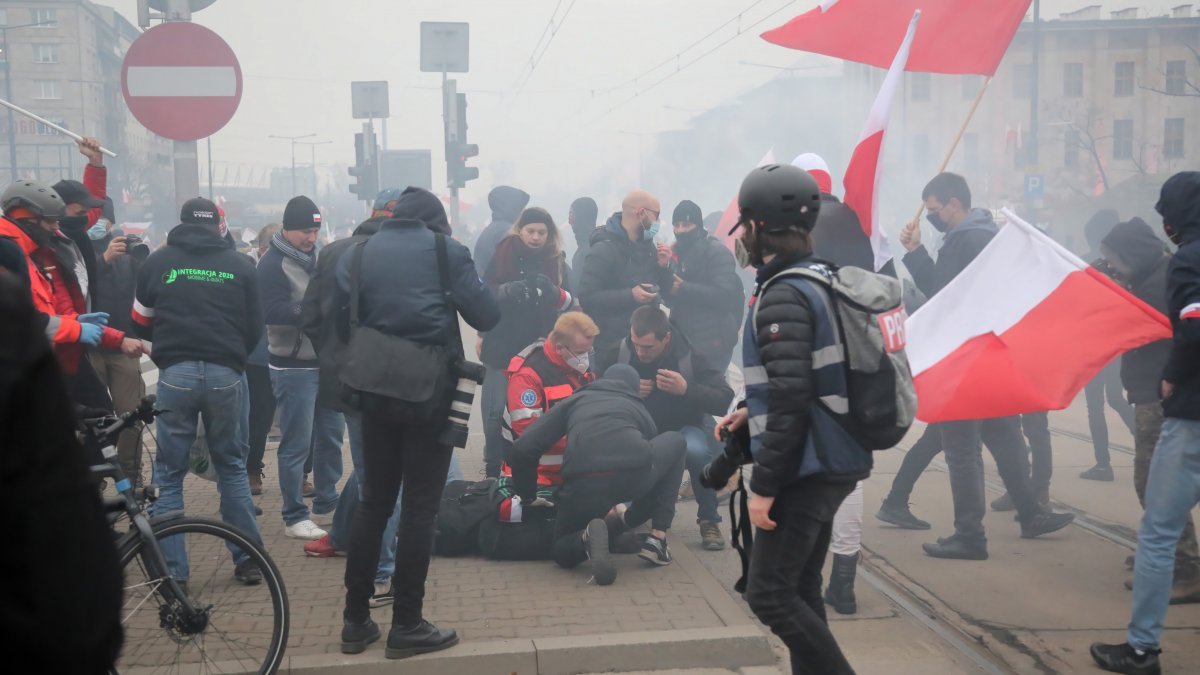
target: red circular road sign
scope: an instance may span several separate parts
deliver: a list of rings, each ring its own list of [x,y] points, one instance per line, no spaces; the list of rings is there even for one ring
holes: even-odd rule
[[[221,37],[205,27],[190,22],[167,22],[148,30],[130,45],[122,67],[122,90],[125,101],[135,118],[149,130],[166,138],[182,141],[195,140],[210,136],[222,128],[234,115],[242,96],[243,80],[239,63],[233,51]]]

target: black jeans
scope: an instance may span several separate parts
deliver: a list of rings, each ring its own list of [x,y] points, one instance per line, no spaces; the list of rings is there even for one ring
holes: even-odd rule
[[[1021,522],[1027,522],[1041,512],[1042,508],[1037,502],[1032,488],[1027,454],[1019,416],[980,420],[948,422],[940,424],[946,462],[948,467],[955,512],[955,535],[972,542],[987,543],[982,520],[986,512],[985,488],[981,445],[985,443],[993,457],[1005,486],[1017,509]]]
[[[906,506],[917,481],[933,460],[942,450],[942,439],[938,424],[929,424],[923,434],[905,455],[900,468],[893,481],[887,501]]]
[[[433,545],[435,523],[453,450],[436,442],[441,425],[398,424],[389,419],[365,413],[362,417],[364,478],[363,498],[352,520],[345,575],[346,601],[344,619],[360,624],[369,617],[369,600],[373,593],[383,531],[394,509],[401,484],[403,491],[393,586],[393,625],[412,626],[421,621],[426,581]]]
[[[1118,414],[1129,429],[1131,434],[1135,434],[1136,427],[1133,409],[1124,397],[1123,386],[1120,379],[1120,358],[1113,360],[1086,385],[1084,390],[1090,435],[1093,443],[1095,460],[1098,465],[1110,466],[1109,438],[1107,422],[1105,415],[1105,399]]]
[[[591,520],[604,517],[614,505],[633,502],[625,513],[625,523],[630,528],[635,528],[650,520],[653,529],[666,531],[671,527],[683,474],[687,444],[679,432],[666,432],[649,441],[652,464],[651,469],[588,477],[567,477],[557,495],[558,511],[555,526],[554,560],[565,569],[575,567],[587,558],[581,534]]]
[[[1031,478],[1035,495],[1048,491],[1053,473],[1053,460],[1051,434],[1049,428],[1048,412],[1026,413],[1020,417],[1024,435],[1028,442],[1032,460]]]
[[[774,531],[755,530],[745,596],[754,614],[786,644],[790,652],[792,672],[834,675],[853,671],[828,627],[822,593],[822,572],[830,541],[834,516],[842,502],[855,488],[855,481],[830,482],[808,479],[786,489],[777,496],[770,513],[777,526]]]
[[[248,474],[260,474],[264,468],[263,459],[268,435],[274,420],[276,401],[267,366],[247,365],[246,370],[250,403],[248,440],[249,444],[249,451],[246,463]]]

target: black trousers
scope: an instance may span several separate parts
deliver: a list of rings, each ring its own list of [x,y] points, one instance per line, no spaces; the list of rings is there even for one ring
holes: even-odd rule
[[[793,673],[811,673],[815,675],[836,675],[853,671],[828,627],[822,593],[822,572],[831,537],[834,516],[842,502],[855,488],[855,481],[830,482],[807,479],[781,492],[776,498],[769,515],[778,525],[772,532],[756,528],[747,581],[746,599],[755,615],[779,637],[789,648]]]
[[[1120,376],[1120,359],[1115,359],[1099,372],[1085,387],[1084,391],[1090,434],[1092,438],[1095,460],[1098,465],[1110,466],[1109,436],[1107,422],[1105,415],[1105,402],[1116,411],[1132,434],[1136,435],[1136,427],[1133,408],[1124,397],[1124,391]]]
[[[1051,435],[1049,428],[1048,412],[1025,413],[1021,417],[1022,429],[1029,446],[1031,457],[1031,472],[1032,484],[1035,494],[1048,491],[1053,473],[1053,459]]]
[[[1019,416],[981,420],[946,422],[940,425],[945,458],[949,472],[952,495],[954,503],[956,535],[972,542],[986,542],[983,521],[986,510],[986,497],[982,457],[982,444],[986,444],[996,463],[998,471],[1023,523],[1027,522],[1042,511],[1033,491],[1026,448]]]
[[[671,527],[683,474],[687,444],[679,432],[666,432],[649,441],[652,465],[649,471],[623,472],[611,475],[567,479],[557,494],[558,513],[555,524],[554,560],[562,567],[571,569],[587,559],[581,534],[591,520],[604,517],[614,505],[632,502],[625,514],[625,524],[633,529],[650,520],[653,529],[666,531]]]
[[[249,452],[246,464],[248,472],[252,474],[261,473],[264,467],[263,460],[267,438],[273,423],[276,406],[276,401],[267,366],[247,365],[246,370],[250,402],[248,442],[249,440]]]
[[[369,599],[373,594],[383,532],[395,506],[398,494],[403,484],[400,521],[397,536],[396,562],[393,580],[393,625],[412,626],[421,622],[426,579],[433,547],[435,522],[452,456],[452,449],[435,441],[442,425],[400,425],[387,418],[366,413],[362,415],[364,473],[363,498],[352,520],[345,575],[346,601],[344,619],[360,623],[369,617]]]
[[[913,490],[917,481],[933,460],[942,450],[942,441],[940,429],[937,424],[930,424],[925,429],[924,433],[905,455],[900,468],[893,481],[887,500],[894,503],[905,505],[909,502]]]
[[[96,410],[113,411],[114,407],[107,387],[97,374],[89,359],[80,356],[76,372],[65,376],[70,397],[72,403]]]

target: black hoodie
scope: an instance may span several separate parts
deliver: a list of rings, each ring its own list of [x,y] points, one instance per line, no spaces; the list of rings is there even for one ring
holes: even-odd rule
[[[247,257],[238,253],[211,226],[184,224],[170,230],[166,246],[152,253],[139,271],[133,314],[135,333],[153,343],[152,358],[161,370],[183,361],[202,361],[222,365],[243,373],[248,355],[255,348],[262,334],[263,321],[260,312],[255,266]]]
[[[518,218],[530,200],[530,195],[522,190],[508,186],[498,186],[489,193],[488,199],[492,212],[492,221],[477,238],[473,259],[477,269],[484,273],[489,268],[491,260],[499,244],[510,231]]]
[[[1131,269],[1131,278],[1123,280],[1134,295],[1160,312],[1167,313],[1167,270],[1170,258],[1163,241],[1157,237],[1149,225],[1138,218],[1128,222],[1118,223],[1101,242],[1118,255]],[[1157,403],[1161,398],[1160,382],[1163,370],[1170,355],[1171,339],[1162,339],[1125,353],[1121,361],[1121,379],[1131,404]]]
[[[1168,317],[1172,322],[1174,333],[1171,355],[1164,373],[1164,378],[1175,386],[1173,395],[1164,400],[1164,413],[1167,417],[1200,420],[1200,172],[1193,171],[1176,174],[1165,183],[1156,209],[1163,217],[1163,221],[1179,233],[1181,245],[1168,266]]]

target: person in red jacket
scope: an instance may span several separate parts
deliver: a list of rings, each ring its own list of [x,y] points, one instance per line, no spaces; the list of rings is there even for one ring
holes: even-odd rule
[[[504,412],[502,432],[507,450],[538,417],[594,379],[590,369],[590,354],[599,328],[588,315],[575,311],[560,315],[548,337],[529,346],[512,359],[506,371],[508,382],[506,408]],[[484,554],[495,559],[548,559],[553,541],[553,508],[535,508],[531,511],[510,491],[511,469],[505,462],[501,467],[499,489],[503,499],[499,506],[496,521],[489,519],[482,529],[480,541]],[[538,498],[552,504],[554,493],[562,483],[561,472],[566,440],[564,436],[543,457],[538,466]]]
[[[79,278],[78,249],[57,228],[66,211],[62,198],[51,187],[32,181],[17,181],[6,188],[0,198],[5,215],[0,221],[0,234],[18,245],[25,256],[32,302],[44,321],[46,335],[52,342],[67,379],[75,402],[91,407],[111,409],[111,401],[95,374],[83,359],[84,346],[89,345],[109,349],[120,349],[130,356],[142,353],[145,349],[140,341],[124,337],[124,333],[107,327],[107,313],[88,313],[85,292]]]

